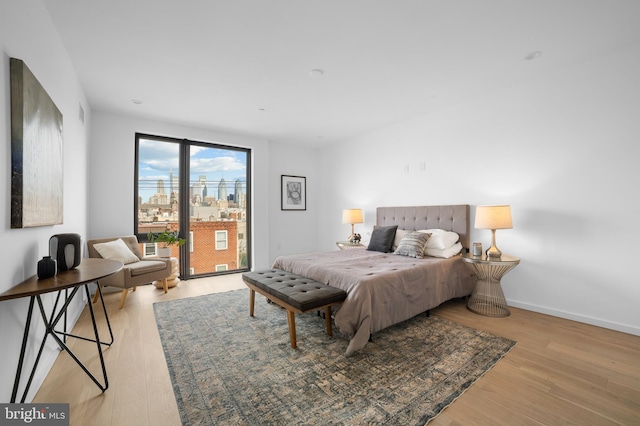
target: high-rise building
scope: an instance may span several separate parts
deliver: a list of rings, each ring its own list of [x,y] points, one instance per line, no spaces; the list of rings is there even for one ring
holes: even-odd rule
[[[242,197],[241,195],[243,191],[242,190],[242,184],[240,180],[238,179],[236,179],[234,187],[234,201],[237,203],[239,203]]]
[[[246,208],[246,199],[245,194],[242,188],[242,183],[240,179],[236,179],[235,183],[235,187],[234,200],[238,207],[241,208]]]
[[[192,199],[195,199],[195,197],[199,197],[200,201],[204,200],[206,196],[206,175],[200,175],[197,182],[195,182],[192,188]]]
[[[218,200],[227,200],[227,190],[226,183],[224,179],[222,177],[218,186]]]
[[[173,174],[172,169],[170,169],[169,186],[170,186],[169,191],[170,193],[174,193],[178,194],[179,192],[179,182],[178,177]]]

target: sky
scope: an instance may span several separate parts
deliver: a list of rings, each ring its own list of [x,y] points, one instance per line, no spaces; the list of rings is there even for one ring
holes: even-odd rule
[[[197,182],[200,175],[205,175],[209,195],[217,196],[218,185],[222,177],[226,182],[228,195],[234,193],[236,179],[240,179],[243,183],[243,190],[246,194],[247,152],[213,146],[209,147],[197,145],[190,145],[190,186]],[[157,182],[160,178],[164,181],[165,193],[170,196],[169,185],[170,170],[176,178],[179,172],[179,143],[150,140],[141,138],[139,142],[139,195],[144,203],[157,192]]]

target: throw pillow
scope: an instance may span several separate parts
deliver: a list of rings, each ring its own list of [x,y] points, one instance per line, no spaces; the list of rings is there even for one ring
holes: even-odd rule
[[[406,256],[421,259],[423,258],[423,254],[428,241],[431,234],[422,232],[411,232],[404,235],[394,254]]]
[[[374,227],[369,244],[367,250],[373,251],[377,251],[387,253],[391,251],[391,247],[393,243],[394,238],[397,227],[397,224],[392,226],[378,227]]]
[[[98,252],[102,258],[119,261],[124,264],[128,264],[137,262],[141,260],[127,247],[127,246],[121,238],[108,242],[95,244],[94,247]]]

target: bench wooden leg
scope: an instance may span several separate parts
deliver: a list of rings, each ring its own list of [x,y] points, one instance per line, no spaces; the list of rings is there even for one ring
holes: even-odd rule
[[[328,336],[332,336],[332,332],[331,315],[331,307],[326,305],[325,310],[325,311],[326,331]]]
[[[295,314],[293,311],[287,310],[287,313],[289,329],[291,343],[291,347],[295,349],[296,347],[297,349],[296,339],[295,318]]]
[[[255,295],[255,291],[252,289],[250,289],[250,294],[249,309],[249,313],[250,317],[253,317],[254,315]]]

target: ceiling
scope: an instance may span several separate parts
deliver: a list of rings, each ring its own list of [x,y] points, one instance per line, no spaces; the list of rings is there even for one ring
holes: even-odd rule
[[[636,43],[640,40],[640,2],[636,0],[438,0],[43,0],[68,52],[93,110],[132,115],[277,141],[315,146],[336,142],[529,80],[588,58]],[[536,59],[525,59],[531,52],[542,52]]]

